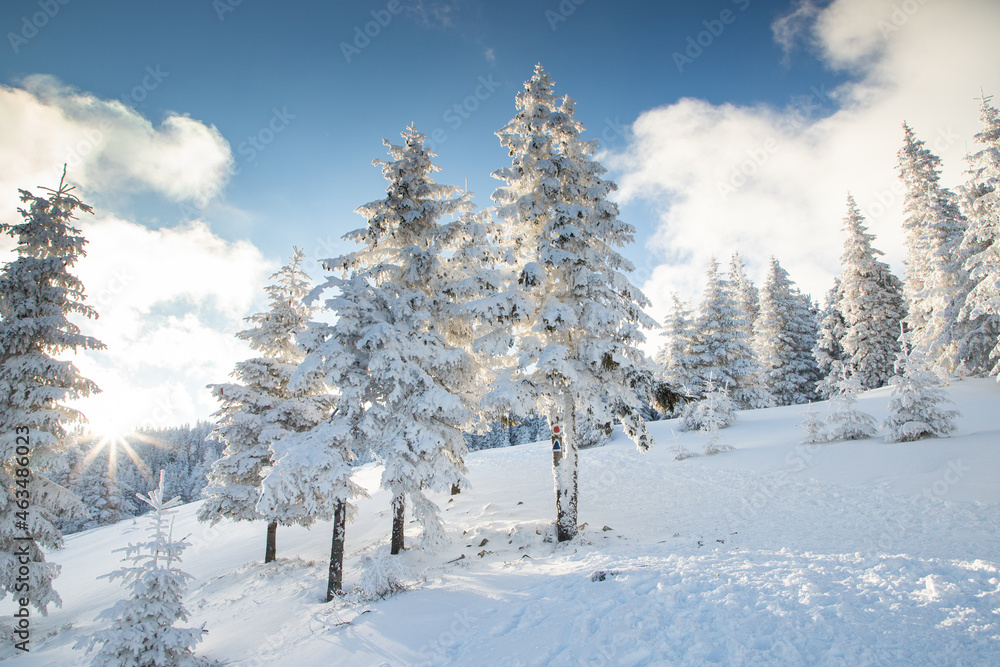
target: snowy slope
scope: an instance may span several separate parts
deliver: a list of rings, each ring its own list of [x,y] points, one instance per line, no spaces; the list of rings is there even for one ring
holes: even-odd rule
[[[263,566],[264,526],[226,523],[209,529],[196,522],[197,503],[179,509],[177,532],[192,534],[182,567],[196,577],[187,599],[193,624],[207,623],[209,632],[198,653],[241,665],[563,664],[1000,664],[1000,421],[1000,387],[990,379],[956,383],[948,389],[963,414],[953,438],[887,445],[878,440],[801,446],[801,406],[746,412],[721,437],[736,451],[675,462],[671,420],[651,425],[658,446],[642,455],[620,433],[609,446],[581,452],[581,537],[564,545],[544,541],[554,515],[550,455],[546,443],[473,453],[468,461],[473,488],[452,499],[440,497],[452,544],[434,555],[413,549],[402,555],[411,573],[408,590],[379,602],[363,602],[355,596],[323,605],[330,526],[278,530],[279,562]],[[33,649],[18,665],[86,665],[86,656],[71,646],[95,628],[94,616],[123,595],[118,585],[94,578],[117,567],[113,549],[137,538],[143,519],[73,535],[52,559],[64,565],[56,586],[65,603],[46,618],[33,618]],[[390,521],[388,494],[375,491],[348,528],[346,587],[358,582],[360,554],[387,543]],[[888,402],[888,389],[863,394],[857,406],[882,419]],[[359,472],[358,482],[374,490],[380,470],[370,466]],[[691,450],[699,449],[705,436],[684,432],[676,441]]]

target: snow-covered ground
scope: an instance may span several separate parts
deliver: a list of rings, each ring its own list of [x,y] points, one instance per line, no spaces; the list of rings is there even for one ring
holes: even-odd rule
[[[366,603],[355,596],[323,604],[330,535],[329,522],[305,529],[278,529],[279,561],[263,566],[264,525],[228,524],[208,528],[196,522],[197,503],[180,508],[175,534],[192,533],[182,567],[196,578],[187,597],[191,625],[206,623],[209,633],[197,652],[233,664],[327,665],[482,664],[508,665],[775,664],[1000,664],[1000,387],[992,379],[954,383],[948,390],[963,414],[954,438],[888,445],[878,440],[800,446],[802,406],[746,412],[721,437],[736,451],[675,462],[672,420],[651,425],[658,446],[641,454],[620,434],[609,445],[580,453],[581,536],[568,544],[546,541],[554,514],[550,450],[545,443],[474,453],[468,458],[473,488],[453,498],[440,496],[451,544],[433,555],[412,548],[402,556],[410,574],[407,590],[384,600]],[[93,618],[124,594],[118,584],[95,578],[118,567],[114,550],[139,537],[145,518],[69,536],[65,549],[50,557],[64,566],[56,585],[65,605],[32,621],[32,652],[16,659],[18,665],[86,665],[87,656],[71,647],[98,627]],[[373,491],[348,529],[346,587],[358,583],[360,555],[387,544],[390,520],[388,495]],[[888,403],[888,389],[864,394],[857,406],[882,420]],[[374,491],[380,471],[372,466],[361,469],[358,481]],[[700,450],[705,435],[678,432],[677,443]],[[0,608],[10,617],[9,599]]]

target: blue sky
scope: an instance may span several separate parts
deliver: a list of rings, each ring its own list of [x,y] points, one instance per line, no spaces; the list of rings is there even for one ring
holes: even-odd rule
[[[168,112],[179,112],[216,127],[231,145],[237,170],[224,192],[225,205],[201,212],[224,239],[249,238],[273,257],[281,257],[292,243],[309,244],[307,235],[359,224],[352,209],[382,193],[382,177],[370,161],[384,156],[381,138],[395,139],[410,121],[429,136],[439,129],[447,139],[436,144],[442,181],[468,185],[485,206],[496,183],[489,175],[507,158],[493,133],[514,114],[513,96],[540,60],[557,81],[558,90],[577,98],[580,119],[611,148],[624,144],[619,128],[629,126],[641,112],[689,96],[716,103],[788,105],[791,96],[816,84],[831,87],[840,79],[813,58],[800,58],[784,67],[780,48],[771,40],[771,22],[789,9],[787,2],[721,1],[709,3],[514,2],[441,2],[271,3],[198,0],[178,3],[104,2],[97,8],[77,0],[67,3],[15,56],[3,58],[2,81],[12,85],[30,74],[50,73],[66,84],[105,99],[123,99],[156,125]],[[170,225],[196,214],[155,200],[116,192],[111,204],[148,225]],[[39,12],[38,2],[5,2],[1,25],[18,27],[18,19]],[[290,117],[280,133],[264,145],[275,110]],[[689,42],[701,34],[702,54],[679,68],[672,54],[699,54]],[[633,222],[649,233],[640,211]],[[375,38],[357,35],[367,27]],[[377,17],[388,23],[373,30]],[[156,86],[146,91],[142,79]]]
[[[621,184],[622,217],[638,227],[637,243],[626,251],[660,318],[671,290],[696,297],[707,257],[742,251],[757,282],[773,253],[805,289],[820,298],[837,270],[844,196],[853,191],[894,267],[901,271],[898,198],[891,173],[904,119],[945,159],[947,184],[961,182],[962,157],[975,131],[978,87],[1000,88],[992,42],[1000,23],[998,6],[988,0],[836,0],[832,2],[737,0],[614,3],[603,0],[491,3],[423,0],[341,3],[186,0],[177,2],[9,0],[0,7],[0,216],[14,216],[16,188],[55,183],[63,161],[97,215],[83,222],[92,253],[79,267],[103,316],[93,327],[110,345],[104,358],[85,357],[78,362],[106,391],[87,405],[105,429],[205,418],[214,406],[203,384],[221,380],[248,351],[231,339],[243,317],[263,304],[262,285],[296,244],[315,259],[340,252],[339,236],[363,223],[352,209],[383,194],[384,182],[371,161],[385,156],[382,138],[395,139],[408,123],[435,137],[441,183],[467,184],[483,207],[497,183],[489,175],[509,160],[494,134],[514,114],[514,95],[539,60],[555,79],[557,90],[578,100],[577,115],[601,142],[612,177]]]

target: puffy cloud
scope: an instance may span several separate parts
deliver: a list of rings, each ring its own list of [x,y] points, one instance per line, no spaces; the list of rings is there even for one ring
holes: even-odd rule
[[[98,429],[143,425],[165,426],[202,419],[218,408],[205,385],[226,380],[235,362],[251,355],[248,346],[232,335],[244,327],[243,318],[261,304],[263,285],[275,268],[264,259],[257,248],[246,242],[227,242],[212,233],[203,222],[193,222],[179,228],[151,230],[131,222],[111,217],[93,221],[83,220],[88,241],[87,256],[80,260],[75,270],[87,287],[88,299],[99,313],[99,319],[80,324],[83,330],[108,345],[105,351],[80,353],[75,360],[82,372],[100,385],[104,393],[81,402],[81,407]]]
[[[78,406],[100,430],[118,430],[138,425],[169,426],[206,417],[218,407],[204,385],[226,380],[235,362],[250,355],[248,347],[232,335],[245,326],[241,319],[263,303],[262,287],[275,268],[252,243],[227,241],[214,234],[205,222],[197,221],[171,228],[150,229],[100,209],[95,216],[82,214],[78,224],[88,241],[87,254],[74,269],[86,286],[88,299],[101,315],[98,320],[80,322],[82,330],[106,343],[106,351],[79,353],[74,359],[82,373],[102,387],[102,394],[82,400]],[[52,77],[35,75],[25,79],[20,87],[0,87],[0,219],[17,219],[18,190],[58,185],[63,163],[68,163],[68,178],[84,201],[121,199],[120,194],[140,193],[174,202],[194,202],[217,195],[226,183],[232,158],[228,144],[214,127],[182,115],[168,115],[157,127],[124,102],[104,99],[66,87]],[[145,91],[169,74],[151,67],[141,79]],[[10,238],[0,239],[0,256],[13,247]]]
[[[0,212],[14,211],[18,186],[30,190],[39,184],[51,186],[57,183],[63,164],[67,162],[70,179],[84,193],[92,192],[111,193],[147,190],[176,202],[199,200],[219,192],[228,179],[232,158],[229,145],[216,128],[183,115],[169,114],[157,127],[131,107],[119,100],[106,100],[67,87],[51,76],[34,74],[23,80],[22,87],[0,86]],[[151,89],[170,74],[151,66],[140,79],[142,90]]]
[[[896,152],[902,143],[901,124],[905,119],[944,161],[944,182],[952,186],[962,182],[966,149],[978,127],[977,93],[1000,80],[1000,62],[988,55],[1000,22],[1000,5],[989,0],[956,0],[948,3],[878,0],[837,0],[821,10],[803,1],[774,26],[777,38],[785,48],[803,40],[828,66],[849,72],[852,81],[830,92],[814,85],[790,98],[786,107],[717,105],[689,98],[643,113],[635,122],[627,149],[606,161],[618,173],[623,201],[643,200],[663,211],[649,248],[664,259],[643,287],[654,301],[654,316],[664,316],[672,289],[695,297],[702,287],[705,262],[714,253],[724,264],[733,250],[742,252],[759,283],[770,255],[775,255],[804,289],[821,298],[839,269],[846,193],[851,191],[868,217],[868,223],[897,273],[902,272],[901,193],[895,171]]]

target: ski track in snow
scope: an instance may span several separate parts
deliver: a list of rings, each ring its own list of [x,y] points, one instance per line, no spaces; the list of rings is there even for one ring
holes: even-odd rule
[[[323,604],[330,525],[278,530],[279,561],[262,566],[263,525],[196,523],[197,503],[179,509],[176,532],[193,534],[182,567],[196,577],[186,599],[192,626],[206,622],[209,633],[197,652],[236,665],[468,665],[812,665],[1000,664],[1000,481],[1000,429],[996,425],[1000,387],[990,379],[957,383],[949,389],[963,414],[954,438],[888,445],[876,440],[801,446],[801,406],[743,413],[735,426],[720,433],[737,451],[681,461],[672,460],[672,420],[650,426],[659,443],[642,455],[619,433],[610,445],[581,452],[580,517],[586,524],[577,539],[560,545],[550,541],[553,507],[550,451],[545,443],[476,453],[468,457],[473,488],[453,498],[437,494],[451,543],[437,554],[411,549],[401,556],[410,574],[407,590],[385,600],[365,601],[354,595]],[[90,660],[72,644],[98,627],[93,617],[123,595],[118,585],[94,578],[117,567],[115,548],[135,539],[142,518],[68,537],[66,549],[51,556],[64,567],[56,583],[65,607],[32,619],[33,652],[15,659],[18,665],[83,665]],[[379,470],[369,465],[356,478],[373,492],[347,530],[346,586],[359,580],[359,555],[388,542],[388,495],[376,488]],[[882,419],[888,392],[865,393],[857,406]],[[678,432],[677,443],[700,452],[704,435]],[[408,528],[409,545],[416,545],[413,523]],[[9,601],[2,602],[0,612],[10,615]]]

